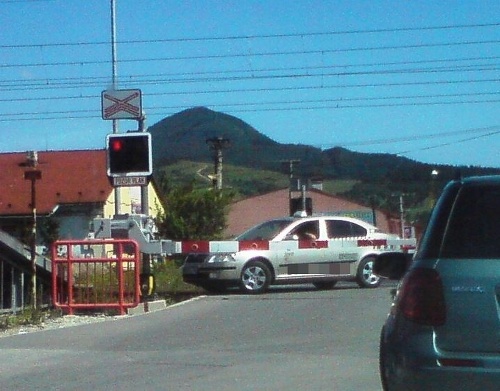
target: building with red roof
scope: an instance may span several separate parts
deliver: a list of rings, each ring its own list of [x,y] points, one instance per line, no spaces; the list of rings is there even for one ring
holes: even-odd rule
[[[116,208],[115,188],[111,185],[106,172],[107,166],[105,150],[82,150],[80,151],[46,151],[37,153],[37,165],[33,167],[33,154],[21,153],[0,153],[0,310],[5,308],[22,307],[25,299],[28,279],[24,274],[31,274],[31,264],[29,243],[33,225],[33,210],[32,195],[35,195],[37,230],[37,255],[38,275],[46,277],[38,282],[47,286],[51,281],[47,279],[50,274],[50,261],[41,256],[49,239],[82,239],[88,237],[91,224],[95,217],[112,217],[117,211],[121,214],[141,212],[141,190],[137,187],[122,187],[119,191],[120,206]],[[152,181],[148,186],[148,210],[146,214],[154,216],[161,212],[163,204]],[[30,178],[34,178],[34,193]]]
[[[87,236],[89,229],[89,224],[96,216],[109,217],[115,215],[115,193],[106,174],[106,150],[82,150],[80,151],[54,151],[38,152],[38,163],[36,168],[42,176],[35,182],[36,204],[36,213],[41,219],[51,217],[59,221],[61,231],[59,239],[80,239]],[[33,214],[32,203],[31,181],[24,178],[26,173],[34,169],[29,166],[26,153],[5,153],[0,155],[0,229],[22,239],[25,223],[29,224]],[[140,203],[140,192],[139,188],[122,187],[120,191],[120,214],[137,213]],[[148,187],[149,201],[149,215],[157,215],[162,204],[154,186],[151,182]]]

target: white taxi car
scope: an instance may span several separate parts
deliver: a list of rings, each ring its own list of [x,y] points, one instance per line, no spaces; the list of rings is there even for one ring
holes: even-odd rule
[[[415,246],[415,239],[401,239],[396,235],[383,233],[376,227],[361,220],[346,217],[325,216],[299,218],[287,217],[267,221],[252,228],[231,241],[225,242],[191,242],[191,246],[184,252],[189,252],[182,267],[183,281],[199,286],[209,291],[224,291],[227,287],[236,286],[246,293],[263,293],[271,284],[311,283],[320,289],[331,289],[338,280],[352,280],[357,282],[360,287],[370,288],[377,287],[380,283],[380,278],[372,272],[373,262],[377,255],[386,251],[404,251]]]

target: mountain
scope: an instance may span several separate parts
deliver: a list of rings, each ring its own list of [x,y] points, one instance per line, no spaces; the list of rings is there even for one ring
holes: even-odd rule
[[[201,167],[211,167],[215,155],[206,140],[220,138],[229,142],[223,150],[224,176],[231,179],[231,169],[233,181],[229,186],[246,189],[240,193],[248,195],[286,184],[290,160],[299,160],[300,164],[294,167],[295,176],[305,178],[318,177],[328,181],[350,181],[357,184],[345,194],[350,197],[366,204],[373,203],[375,198],[378,204],[388,203],[395,193],[404,193],[411,196],[410,203],[415,205],[422,202],[433,192],[439,191],[445,183],[457,176],[458,171],[464,176],[494,174],[500,174],[500,169],[475,167],[457,167],[449,165],[430,165],[395,155],[358,153],[339,147],[323,150],[308,145],[284,144],[278,143],[236,117],[202,107],[197,107],[182,111],[164,119],[148,128],[152,136],[155,171],[185,161],[204,163]],[[262,182],[269,181],[265,185],[261,183],[257,187],[258,175],[249,174],[248,168],[262,172]],[[270,172],[280,173],[283,179],[277,180]],[[433,170],[437,170],[440,174],[436,177],[430,176]],[[180,174],[194,177],[194,171]],[[244,176],[237,167],[247,169]]]
[[[415,173],[424,172],[427,177],[433,169],[441,169],[447,178],[454,176],[457,168],[468,174],[476,173],[480,174],[497,172],[500,170],[475,167],[456,167],[449,165],[433,165],[422,163],[406,158],[389,154],[360,153],[337,147],[323,151],[315,147],[299,144],[281,144],[264,135],[240,119],[224,113],[216,112],[204,107],[195,107],[170,116],[151,126],[148,131],[152,134],[153,150],[153,157],[156,167],[168,165],[181,160],[204,162],[212,162],[214,156],[207,139],[222,138],[228,140],[229,144],[223,149],[224,163],[259,169],[282,171],[282,163],[291,160],[300,160],[300,170],[303,175],[327,178],[358,178],[370,181],[390,176],[406,177],[410,180],[415,180]]]
[[[223,150],[224,163],[253,168],[280,171],[283,160],[300,159],[301,163],[307,174],[311,174],[321,159],[322,151],[318,148],[302,145],[281,144],[264,135],[238,118],[202,107],[195,107],[170,116],[153,125],[149,128],[152,138],[155,167],[160,167],[182,160],[209,162],[213,161],[213,154],[206,140],[219,137],[229,140],[229,145]]]

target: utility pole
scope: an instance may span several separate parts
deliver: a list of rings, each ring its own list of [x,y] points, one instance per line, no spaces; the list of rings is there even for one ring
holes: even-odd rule
[[[116,91],[118,87],[117,78],[117,55],[116,32],[116,11],[115,0],[110,0],[111,10],[111,29],[112,69],[112,89]],[[114,191],[115,199],[115,215],[120,214],[121,192],[119,187],[115,187]],[[112,123],[113,133],[118,133],[118,120],[113,118]]]
[[[112,89],[115,90],[117,89],[117,55],[116,32],[116,11],[115,0],[110,0],[111,10],[111,46],[112,52],[111,50],[112,60]],[[118,133],[118,120],[114,118],[112,122],[113,126],[113,133]]]
[[[433,208],[436,202],[437,196],[437,179],[439,174],[438,170],[435,169],[431,171],[431,176],[430,195],[430,207]]]
[[[404,205],[403,194],[400,194],[399,198],[400,210],[400,214],[401,232],[401,237],[403,238],[405,237],[404,226],[405,228]]]
[[[31,287],[32,305],[33,309],[37,309],[37,284],[36,261],[36,251],[37,229],[36,191],[36,181],[42,179],[41,171],[37,169],[38,163],[38,155],[36,151],[30,151],[27,153],[25,166],[29,168],[24,172],[24,179],[31,181],[31,197],[32,219],[32,227],[30,249],[31,247],[31,266],[32,270],[31,277]]]
[[[292,183],[294,176],[294,166],[299,164],[301,160],[297,159],[291,159],[289,160],[284,160],[280,162],[283,164],[288,164],[289,182],[289,201],[290,215],[291,213],[291,209],[292,189]]]
[[[404,201],[404,197],[409,195],[411,194],[397,193],[393,193],[392,196],[396,196],[399,197],[399,202],[400,222],[400,226],[401,238],[405,238],[405,216]]]
[[[214,150],[214,169],[216,178],[214,186],[217,190],[222,190],[222,169],[223,155],[222,151],[229,146],[229,139],[221,137],[215,137],[213,138],[206,139],[206,143],[210,145],[211,150]]]

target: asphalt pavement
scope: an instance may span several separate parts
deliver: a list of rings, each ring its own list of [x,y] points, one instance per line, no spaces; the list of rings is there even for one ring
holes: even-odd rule
[[[108,321],[67,328],[48,330],[0,338],[0,389],[19,390],[205,390],[381,390],[378,373],[378,339],[380,330],[390,305],[390,284],[376,289],[360,289],[354,284],[339,284],[338,289],[319,291],[310,286],[277,287],[262,295],[243,295],[233,292],[223,295],[204,296],[155,312],[139,315],[121,317]]]

